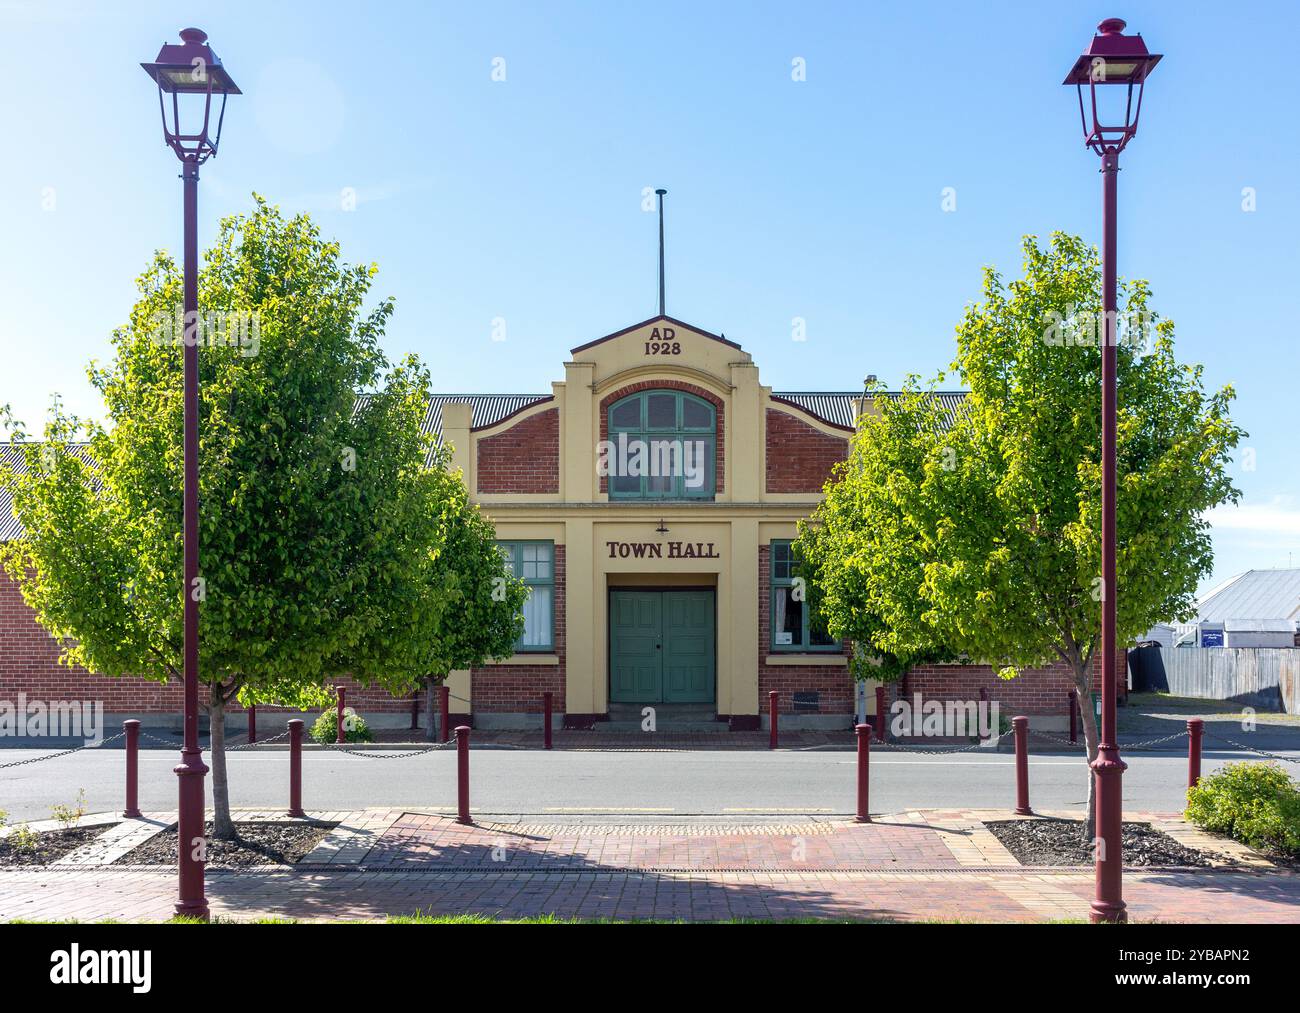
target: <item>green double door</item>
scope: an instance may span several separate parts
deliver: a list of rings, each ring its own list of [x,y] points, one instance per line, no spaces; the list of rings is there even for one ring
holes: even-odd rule
[[[697,703],[715,701],[715,615],[713,590],[693,591],[610,591],[610,701],[620,703]]]

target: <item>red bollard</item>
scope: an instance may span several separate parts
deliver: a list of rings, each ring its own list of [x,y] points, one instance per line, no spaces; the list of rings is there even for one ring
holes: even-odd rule
[[[247,743],[255,743],[257,738],[256,717],[256,705],[251,703],[247,712],[248,726]]]
[[[871,726],[867,724],[858,724],[855,728],[857,736],[857,807],[856,822],[863,823],[871,822],[868,807],[869,783],[869,745],[872,732]]]
[[[345,721],[344,717],[346,689],[340,686],[337,690],[336,743],[337,744],[344,744],[346,740],[345,737]]]
[[[450,735],[449,718],[449,687],[440,684],[438,688],[440,717],[440,742],[449,742]]]
[[[1195,718],[1187,720],[1187,726],[1189,737],[1188,764],[1188,789],[1194,788],[1200,779],[1201,769],[1202,742],[1204,727],[1203,719]]]
[[[774,690],[769,692],[769,748],[774,750],[778,748],[778,710],[779,692]]]
[[[302,749],[304,722],[300,719],[292,719],[287,722],[290,739],[290,801],[287,815],[291,817],[306,817],[302,805]]]
[[[878,741],[885,742],[886,696],[884,685],[878,685],[875,690],[876,704],[875,727],[875,735]]]
[[[457,822],[463,825],[473,825],[469,808],[469,755],[470,733],[471,729],[467,726],[458,726],[456,730],[457,750],[457,775],[458,809]]]
[[[124,818],[140,818],[142,814],[138,806],[138,755],[140,724],[139,720],[126,720],[123,724],[125,734],[126,800],[125,808],[122,814]]]
[[[1028,717],[1018,716],[1012,719],[1014,734],[1016,762],[1016,804],[1015,813],[1019,815],[1034,815],[1029,803],[1029,789],[1027,743]]]
[[[1068,693],[1067,704],[1069,713],[1070,727],[1070,742],[1075,745],[1078,740],[1078,696],[1076,690],[1072,689]]]
[[[553,707],[553,692],[544,692],[544,710],[543,714],[544,732],[544,748],[548,750],[552,749],[552,729]]]

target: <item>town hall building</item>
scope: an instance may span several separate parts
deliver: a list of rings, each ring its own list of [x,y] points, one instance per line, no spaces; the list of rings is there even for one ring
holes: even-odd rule
[[[524,630],[511,656],[448,677],[453,721],[483,728],[538,728],[546,692],[552,693],[556,720],[568,728],[640,727],[644,708],[654,707],[657,724],[749,731],[761,727],[772,690],[786,727],[849,729],[857,713],[875,714],[874,682],[856,703],[849,644],[837,642],[814,622],[798,589],[791,551],[799,521],[813,513],[836,464],[846,459],[858,419],[875,408],[864,391],[784,392],[765,385],[751,354],[726,337],[662,315],[575,346],[547,393],[436,395],[424,422],[448,451],[475,501],[494,524],[506,565],[528,586]],[[57,664],[59,646],[36,621],[15,583],[0,574],[0,698],[101,700],[109,720],[152,715],[155,725],[180,714],[180,686],[98,676]],[[1070,680],[1061,666],[1030,671],[1008,684],[984,664],[921,666],[889,689],[889,697],[1001,700],[1004,710],[1052,716],[1065,715]],[[347,684],[349,701],[374,725],[402,724],[417,701]],[[5,502],[0,537],[22,537]],[[944,392],[945,407],[955,410],[964,395]]]

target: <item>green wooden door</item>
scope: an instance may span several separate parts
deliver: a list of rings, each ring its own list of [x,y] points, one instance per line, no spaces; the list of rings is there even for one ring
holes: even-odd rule
[[[714,607],[713,591],[614,591],[610,593],[610,701],[617,703],[675,703],[712,702],[715,697],[714,663],[715,649]]]
[[[660,702],[662,690],[662,599],[661,592],[614,591],[610,595],[610,698],[611,702],[648,703]]]
[[[671,703],[690,703],[711,702],[715,699],[714,680],[714,618],[713,595],[711,591],[663,592],[663,701]]]

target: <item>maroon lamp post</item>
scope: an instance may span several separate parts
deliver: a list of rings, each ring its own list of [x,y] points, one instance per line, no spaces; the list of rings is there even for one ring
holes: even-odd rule
[[[1117,428],[1116,237],[1117,179],[1119,154],[1136,133],[1146,77],[1162,56],[1150,54],[1141,37],[1124,35],[1125,21],[1113,18],[1102,21],[1087,51],[1078,58],[1063,83],[1076,86],[1086,146],[1100,157],[1103,182],[1103,214],[1102,471],[1102,715],[1098,757],[1093,763],[1097,820],[1095,891],[1090,917],[1093,922],[1121,922],[1127,920],[1122,892],[1122,773],[1127,767],[1120,758],[1116,733],[1116,604],[1118,595],[1116,560],[1116,432]]]
[[[165,140],[182,164],[184,224],[184,329],[183,346],[184,426],[184,736],[180,764],[174,769],[179,781],[178,833],[179,847],[179,889],[176,913],[207,919],[209,911],[204,888],[204,854],[205,766],[198,741],[199,610],[198,425],[197,195],[199,166],[217,152],[227,95],[241,93],[206,42],[208,36],[197,28],[182,29],[180,45],[164,44],[154,62],[141,65],[157,85]],[[214,131],[210,130],[213,95],[222,97]]]

